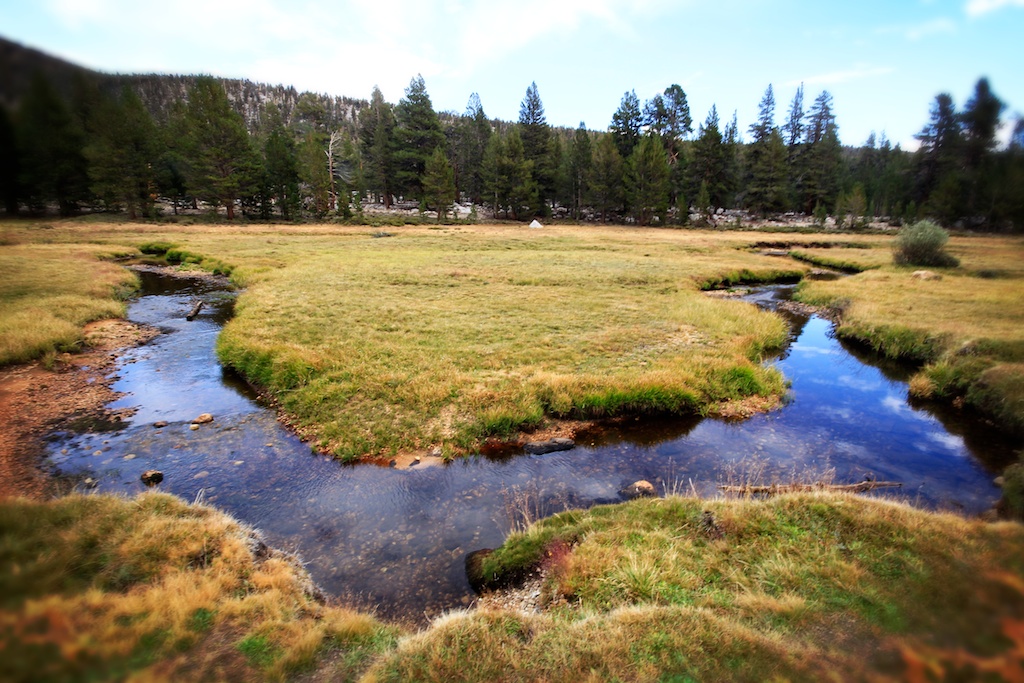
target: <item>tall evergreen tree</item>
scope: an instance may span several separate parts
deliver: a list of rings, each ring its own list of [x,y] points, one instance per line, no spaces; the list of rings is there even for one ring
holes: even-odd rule
[[[675,164],[678,157],[680,143],[693,132],[692,119],[685,91],[677,84],[672,84],[665,89],[664,95],[666,119],[663,128],[663,137],[670,164]]]
[[[282,218],[288,220],[297,217],[301,203],[298,184],[299,180],[296,151],[294,140],[285,127],[278,107],[272,103],[267,106],[266,116],[268,132],[264,144],[264,170],[267,195],[278,209]]]
[[[220,83],[209,77],[200,77],[189,92],[184,118],[187,137],[185,142],[186,176],[193,195],[212,204],[226,206],[228,221],[234,218],[236,201],[252,192],[255,181],[255,155],[242,117],[232,108]]]
[[[1001,178],[996,171],[998,165],[995,163],[996,133],[999,127],[1000,116],[1006,105],[992,91],[987,79],[983,78],[977,82],[973,96],[968,101],[961,116],[964,144],[964,165],[966,192],[964,216],[974,221],[980,219],[990,223],[995,217],[996,194]]]
[[[302,185],[301,192],[308,202],[307,208],[316,218],[323,218],[329,214],[332,208],[331,201],[331,176],[326,160],[324,139],[323,134],[313,130],[307,130],[298,148],[297,153],[298,174]]]
[[[535,81],[527,90],[520,107],[519,120],[520,131],[526,159],[532,162],[534,179],[537,190],[537,199],[531,210],[534,214],[541,215],[546,214],[546,207],[554,192],[556,160],[551,155],[551,132]]]
[[[567,174],[570,188],[570,212],[573,218],[579,220],[582,215],[582,209],[588,197],[590,176],[593,163],[593,148],[590,135],[582,121],[575,132],[569,152],[569,170]]]
[[[526,159],[524,146],[517,127],[513,127],[505,134],[492,136],[486,152],[483,166],[486,191],[496,216],[503,211],[506,218],[510,217],[518,219],[527,214],[535,203],[537,190],[533,177],[533,162]]]
[[[642,128],[644,124],[644,117],[635,91],[629,91],[624,94],[619,107],[613,115],[609,130],[612,134],[621,158],[628,158],[639,141]]]
[[[775,102],[771,84],[769,85],[759,104],[759,113],[757,121],[749,127],[753,140],[748,149],[749,161],[749,169],[746,198],[746,206],[763,215],[770,213],[782,211],[786,208],[787,150],[781,133],[774,123],[774,114]]]
[[[610,212],[617,211],[622,208],[623,198],[623,160],[617,149],[614,136],[610,134],[603,134],[599,138],[594,149],[592,170],[589,183],[591,202],[594,207],[601,215],[602,222],[606,222]]]
[[[474,92],[470,97],[465,115],[459,120],[459,143],[457,154],[461,171],[457,180],[458,191],[463,200],[479,203],[483,200],[484,188],[482,169],[484,156],[492,134],[491,125],[484,112],[479,96]]]
[[[443,149],[438,147],[427,161],[423,181],[424,196],[427,207],[436,210],[438,224],[445,218],[455,200],[456,190],[453,170]]]
[[[422,178],[425,171],[426,162],[436,148],[445,144],[445,137],[438,117],[433,107],[422,76],[418,76],[412,79],[405,92],[405,96],[395,108],[396,127],[395,134],[396,144],[394,157],[395,165],[395,181],[396,189],[408,197],[412,197],[418,200],[423,198]]]
[[[809,214],[818,203],[831,207],[838,197],[838,179],[841,162],[841,149],[835,117],[832,108],[832,98],[828,91],[822,91],[813,104],[808,114],[809,121],[806,129],[803,180],[803,211]]]
[[[78,203],[87,196],[88,181],[83,151],[85,138],[82,130],[76,123],[67,106],[44,76],[38,75],[33,78],[28,92],[20,107],[16,121],[16,135],[21,163],[20,183],[32,208],[42,209],[50,202],[56,203],[61,215],[70,215],[78,210]]]
[[[730,181],[727,172],[727,152],[719,125],[719,119],[716,106],[712,106],[707,118],[700,128],[698,137],[693,146],[693,160],[690,166],[690,186],[695,189],[705,184],[709,199],[714,207],[724,207],[728,201]]]
[[[913,198],[919,204],[928,203],[943,221],[948,222],[956,219],[962,205],[962,185],[958,167],[962,157],[963,141],[959,123],[960,119],[951,96],[945,92],[937,95],[930,111],[930,121],[916,137],[920,142],[917,158],[916,192]]]
[[[89,115],[87,127],[89,141],[84,151],[89,163],[89,175],[92,182],[92,191],[110,206],[116,208],[124,206],[130,219],[151,213],[156,189],[153,169],[159,158],[157,129],[149,113],[133,90],[125,87],[119,100],[105,98],[95,104]]]
[[[648,225],[655,216],[663,215],[668,207],[669,171],[668,157],[660,140],[655,134],[648,134],[643,137],[627,161],[625,167],[625,192],[628,204],[639,225]]]
[[[804,123],[803,94],[803,83],[797,89],[788,111],[786,122],[781,129],[784,136],[784,141],[787,147],[791,149],[798,145],[803,139],[805,127]]]
[[[377,200],[383,202],[386,209],[390,209],[394,192],[393,184],[396,122],[392,106],[385,101],[380,90],[374,86],[369,105],[359,113],[359,137],[361,153],[365,167],[364,174],[370,190],[375,196]]]
[[[17,146],[14,124],[6,108],[0,103],[0,199],[8,215],[18,214],[20,194],[19,184],[20,164],[20,154]]]
[[[775,101],[772,85],[769,84],[759,104],[759,111],[757,121],[750,126],[749,131],[752,136],[752,141],[754,145],[766,141],[775,129],[774,117]]]

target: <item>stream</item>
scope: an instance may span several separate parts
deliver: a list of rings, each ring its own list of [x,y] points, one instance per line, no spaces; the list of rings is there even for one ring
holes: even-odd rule
[[[384,617],[419,622],[449,609],[470,605],[475,598],[464,574],[466,553],[498,545],[516,524],[561,510],[622,501],[618,490],[642,478],[654,483],[660,492],[714,496],[718,483],[742,483],[754,471],[766,481],[834,476],[836,483],[860,482],[865,476],[904,483],[883,493],[930,508],[981,513],[1000,496],[991,480],[1013,457],[1013,445],[985,423],[908,403],[907,369],[861,356],[834,339],[831,323],[821,318],[789,315],[792,341],[774,362],[793,386],[784,408],[739,422],[691,417],[629,420],[578,435],[575,449],[538,456],[468,457],[449,464],[396,469],[371,465],[346,466],[314,452],[280,425],[273,410],[260,404],[247,384],[219,365],[214,351],[217,334],[232,313],[234,296],[215,283],[140,272],[143,293],[129,305],[128,319],[162,330],[153,341],[123,353],[112,388],[125,394],[109,408],[134,408],[134,415],[122,422],[95,426],[90,433],[57,432],[48,437],[49,460],[59,476],[94,479],[96,491],[132,494],[145,490],[139,475],[152,468],[164,472],[160,490],[213,504],[262,531],[268,544],[299,554],[316,582],[327,592]],[[768,308],[789,295],[792,286],[755,288],[747,300]],[[184,320],[197,297],[207,303],[195,321]],[[216,420],[192,431],[191,420],[208,411]]]

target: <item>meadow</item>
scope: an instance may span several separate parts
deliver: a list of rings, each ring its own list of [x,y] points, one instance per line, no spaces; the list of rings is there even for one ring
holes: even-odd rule
[[[136,278],[118,265],[127,258],[228,275],[243,291],[220,340],[220,358],[262,388],[312,446],[348,460],[437,449],[449,456],[471,450],[487,437],[513,438],[560,421],[652,412],[726,414],[769,408],[785,394],[785,379],[760,363],[787,337],[782,319],[741,302],[705,296],[705,288],[798,277],[814,266],[863,271],[841,280],[803,282],[796,296],[839,312],[839,335],[921,366],[911,390],[976,408],[1013,430],[1020,422],[1024,332],[1024,240],[1011,237],[955,237],[948,248],[962,263],[934,280],[915,280],[912,268],[891,265],[891,235],[811,235],[566,226],[532,230],[510,225],[373,228],[337,226],[125,224],[82,219],[41,224],[25,221],[0,223],[0,365],[55,357],[85,346],[84,323],[122,314]],[[491,608],[454,612],[417,631],[325,601],[295,558],[263,546],[256,531],[210,508],[151,493],[135,499],[75,495],[44,502],[4,500],[0,509],[0,678],[12,680],[150,679],[273,680],[801,680],[1013,677],[1024,655],[1024,535],[1019,523],[985,523],[882,500],[824,493],[787,495],[769,500],[662,498],[563,513],[522,528],[486,559],[482,569],[494,586],[540,568],[542,613],[526,614]],[[765,249],[795,252],[801,261],[766,254]]]

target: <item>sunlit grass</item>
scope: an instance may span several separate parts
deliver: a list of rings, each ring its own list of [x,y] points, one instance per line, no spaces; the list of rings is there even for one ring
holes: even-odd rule
[[[996,671],[1012,672],[1022,644],[1011,636],[1024,607],[1024,527],[1008,523],[994,525],[914,509],[899,503],[832,494],[800,494],[768,500],[702,500],[672,497],[560,514],[512,535],[485,563],[498,572],[517,571],[519,565],[538,563],[547,570],[542,593],[550,609],[545,615],[520,615],[497,611],[470,613],[440,621],[432,629],[406,639],[369,674],[374,681],[475,679],[496,676],[505,680],[824,680],[842,671],[842,680],[887,676],[904,679],[917,653],[927,651],[938,671],[957,672],[962,652],[980,658]],[[707,534],[707,517],[713,517],[722,534]],[[569,545],[571,552],[548,552]]]
[[[2,680],[111,680],[133,675],[171,680],[245,680],[280,677],[315,666],[328,654],[341,652],[355,668],[342,677],[354,676],[365,659],[394,638],[395,631],[365,614],[316,602],[308,576],[295,559],[262,547],[252,530],[214,509],[188,505],[166,494],[146,494],[134,500],[105,496],[71,496],[50,502],[4,501],[0,506],[0,673]]]
[[[83,324],[100,319],[119,317],[124,314],[123,298],[136,284],[135,276],[108,260],[114,256],[133,251],[86,244],[52,245],[25,245],[7,244],[0,247],[0,365],[29,360],[53,351],[71,350],[81,343]]]

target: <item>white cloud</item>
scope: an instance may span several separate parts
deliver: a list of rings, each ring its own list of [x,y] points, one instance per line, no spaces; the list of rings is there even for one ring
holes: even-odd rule
[[[886,75],[895,71],[894,67],[871,67],[863,65],[858,65],[851,69],[837,71],[794,79],[783,84],[790,87],[797,86],[802,83],[806,85],[834,85],[850,81]]]
[[[1024,7],[1024,0],[968,0],[965,6],[965,11],[967,15],[973,18],[987,14],[1005,7]]]
[[[904,32],[905,37],[909,40],[916,41],[931,35],[947,33],[954,33],[956,30],[956,25],[952,20],[943,17],[934,19],[920,24],[908,27]]]

